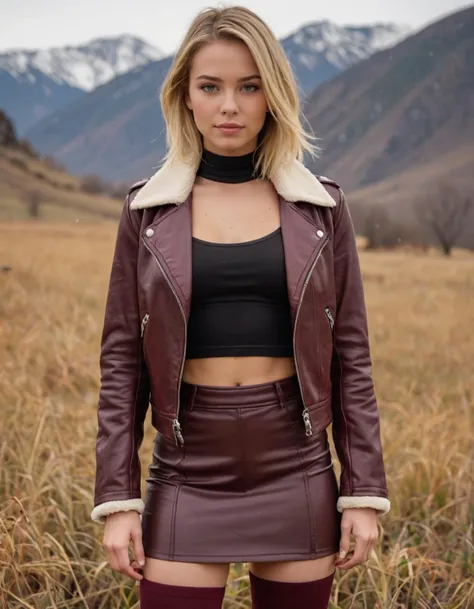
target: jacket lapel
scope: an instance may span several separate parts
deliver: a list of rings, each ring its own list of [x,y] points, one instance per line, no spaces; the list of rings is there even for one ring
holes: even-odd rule
[[[280,207],[281,225],[285,258],[287,286],[292,315],[293,325],[295,321],[298,305],[302,295],[305,280],[312,267],[327,238],[323,225],[318,226],[300,209],[294,204],[280,198]]]
[[[150,226],[154,231],[153,235],[148,239],[148,243],[159,260],[171,284],[188,320],[191,308],[192,256],[192,244],[191,193],[184,203],[175,207]]]

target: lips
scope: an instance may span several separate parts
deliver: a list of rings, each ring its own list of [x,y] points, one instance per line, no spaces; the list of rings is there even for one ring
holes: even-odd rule
[[[243,127],[241,125],[234,123],[224,123],[217,126],[217,128],[222,132],[220,133],[229,134],[235,134],[239,132]]]

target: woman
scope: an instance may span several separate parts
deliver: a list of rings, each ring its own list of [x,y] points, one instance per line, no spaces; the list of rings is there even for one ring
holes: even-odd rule
[[[134,186],[127,197],[119,226],[106,307],[101,354],[102,377],[98,411],[97,468],[93,520],[105,522],[104,543],[111,567],[140,581],[141,609],[152,607],[213,609],[221,606],[230,562],[248,562],[253,608],[326,608],[336,566],[344,570],[366,561],[377,540],[377,516],[389,510],[376,400],[373,387],[365,305],[353,227],[343,193],[333,181],[315,178],[301,163],[302,152],[315,150],[300,123],[297,87],[282,49],[267,25],[246,8],[232,7],[202,11],[190,26],[162,88],[161,100],[167,128],[168,154],[164,164],[150,180]],[[143,424],[149,403],[156,436],[145,501],[141,501],[138,450],[143,438]],[[329,448],[327,429],[330,423],[342,472],[338,489]],[[354,556],[344,558],[353,535],[355,540]],[[132,539],[136,559],[130,562],[127,550]]]

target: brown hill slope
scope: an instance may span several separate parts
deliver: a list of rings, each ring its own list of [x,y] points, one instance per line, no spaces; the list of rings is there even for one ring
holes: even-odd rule
[[[32,200],[37,200],[39,204],[39,218],[50,220],[92,220],[104,218],[118,218],[120,213],[120,201],[99,195],[91,195],[79,191],[79,180],[62,171],[53,169],[40,159],[32,158],[23,151],[0,147],[0,220],[26,219],[30,217],[28,210]]]
[[[423,235],[426,242],[439,245],[439,241],[426,221],[421,221],[416,212],[419,205],[432,202],[436,205],[441,199],[443,185],[453,189],[453,197],[456,191],[474,201],[474,185],[470,177],[473,168],[472,159],[472,145],[466,144],[444,154],[434,160],[412,166],[377,183],[351,190],[348,194],[356,229],[359,234],[365,234],[366,220],[372,218],[372,204],[384,207],[395,224],[413,228],[413,236],[417,239]],[[463,230],[456,244],[474,251],[474,207],[463,219]],[[448,222],[445,227],[448,232],[452,230],[454,225]],[[408,236],[404,235],[402,240]]]
[[[435,162],[443,155],[460,150],[465,158],[460,164],[464,166],[463,175],[468,176],[474,168],[474,71],[472,67],[474,52],[474,6],[435,23],[390,49],[377,54],[317,88],[305,108],[305,114],[313,130],[320,138],[324,152],[315,166],[315,170],[340,180],[347,190],[378,182],[415,166]]]
[[[445,181],[457,186],[462,192],[474,194],[474,185],[469,177],[473,169],[471,145],[467,144],[449,151],[435,159],[422,164],[417,164],[374,184],[360,187],[350,191],[350,201],[361,205],[365,202],[380,203],[396,209],[393,213],[401,220],[405,219],[409,221],[412,217],[413,206],[426,195],[429,189],[435,189],[438,182]]]
[[[26,140],[18,140],[12,123],[4,112],[0,110],[0,220],[33,218],[70,220],[68,219],[85,220],[103,218],[117,218],[120,212],[118,201],[109,197],[84,193],[81,180],[68,175],[52,158],[40,158]]]

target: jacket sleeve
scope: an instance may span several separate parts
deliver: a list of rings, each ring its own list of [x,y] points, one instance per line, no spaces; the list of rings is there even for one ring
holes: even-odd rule
[[[337,455],[341,465],[340,489],[337,508],[340,513],[347,508],[366,507],[375,508],[380,515],[390,510],[381,442],[379,415],[372,376],[372,366],[369,345],[367,314],[354,228],[344,193],[339,188],[339,203],[334,209],[334,271],[337,304],[334,327],[334,344],[331,371],[333,415],[332,433]]]
[[[101,342],[100,363],[101,378],[97,416],[98,426],[96,445],[96,469],[94,507],[91,513],[91,520],[103,523],[108,514],[120,511],[136,510],[141,515],[144,507],[140,490],[141,472],[138,450],[143,439],[145,417],[149,404],[150,388],[147,370],[142,353],[140,313],[137,294],[137,264],[140,229],[139,214],[129,211],[129,194],[125,201],[119,223],[110,276]]]

